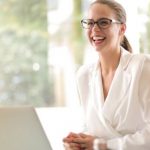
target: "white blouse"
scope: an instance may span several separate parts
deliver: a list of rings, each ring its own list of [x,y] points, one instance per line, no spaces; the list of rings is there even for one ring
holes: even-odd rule
[[[104,103],[104,97],[103,92],[102,81],[99,62],[89,65],[82,66],[79,70],[77,76],[77,81],[79,96],[84,113],[86,129],[88,133],[98,137],[103,138],[107,140],[107,144],[109,149],[120,150],[150,150],[150,56],[142,54],[132,54],[128,52],[122,48],[120,62],[116,71],[107,96]]]

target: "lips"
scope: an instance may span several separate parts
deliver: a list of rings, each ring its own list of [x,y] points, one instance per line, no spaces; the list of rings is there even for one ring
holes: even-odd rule
[[[92,39],[95,44],[101,44],[105,39],[105,37],[101,36],[93,36]]]

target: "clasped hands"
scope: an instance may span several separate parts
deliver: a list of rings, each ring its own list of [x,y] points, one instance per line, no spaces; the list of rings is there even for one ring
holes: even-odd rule
[[[70,132],[72,133],[69,133],[69,135],[63,139],[63,143],[64,143],[65,150],[95,150],[93,149],[93,145],[95,138],[96,137],[87,134],[81,133],[77,134],[77,133]],[[99,149],[103,150],[107,150],[107,146],[105,145],[101,145],[101,148]]]

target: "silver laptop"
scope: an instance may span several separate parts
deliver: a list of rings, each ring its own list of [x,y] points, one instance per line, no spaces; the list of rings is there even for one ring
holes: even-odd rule
[[[0,107],[0,150],[52,150],[51,146],[42,127],[37,115],[33,107]]]

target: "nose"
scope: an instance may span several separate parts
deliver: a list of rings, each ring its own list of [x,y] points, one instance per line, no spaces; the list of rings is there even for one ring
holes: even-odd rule
[[[92,28],[93,31],[96,31],[99,30],[97,31],[101,30],[97,23],[98,22],[95,22]]]

